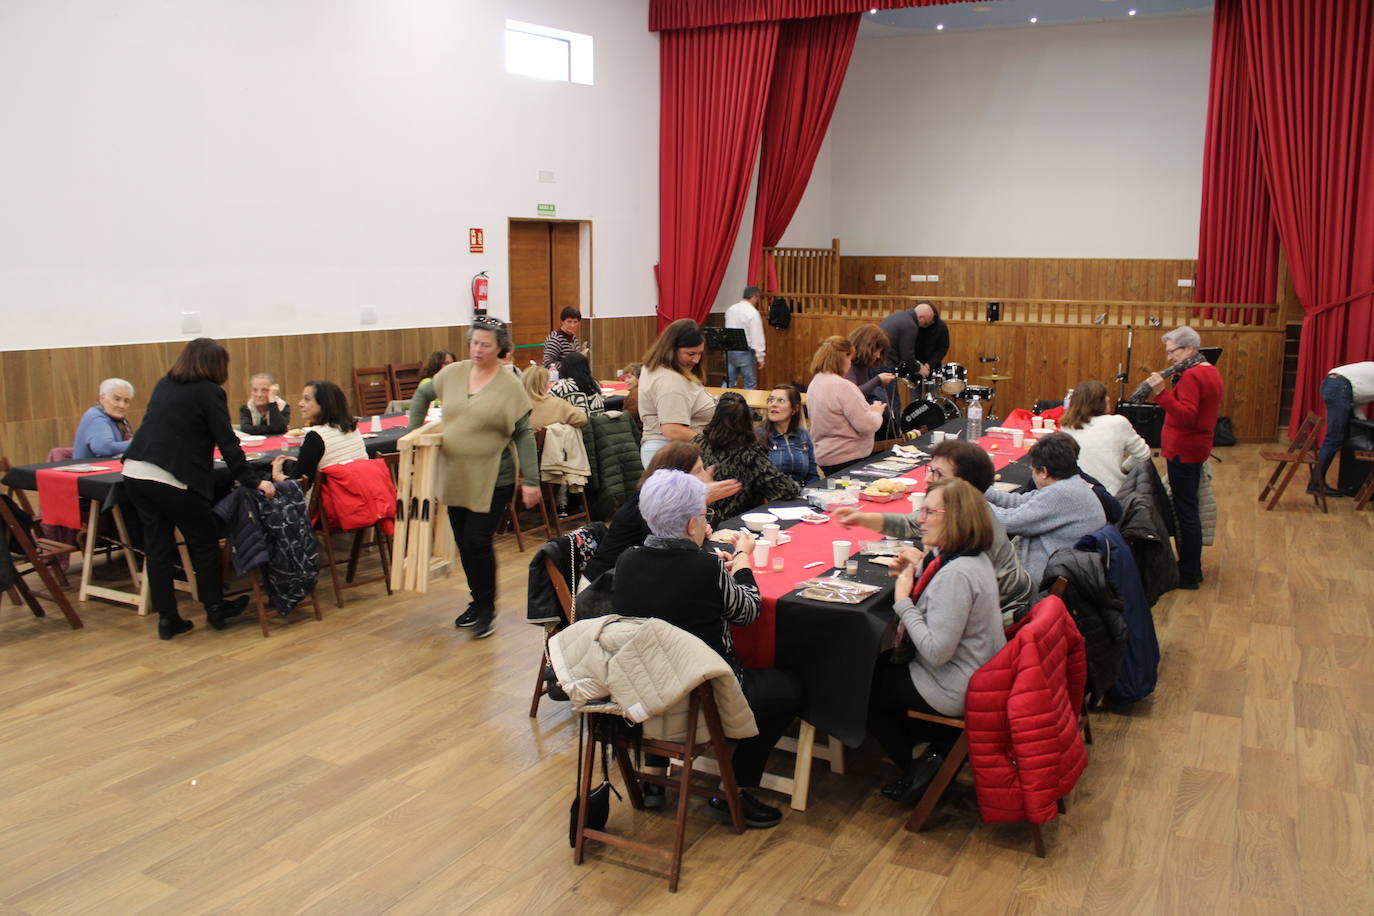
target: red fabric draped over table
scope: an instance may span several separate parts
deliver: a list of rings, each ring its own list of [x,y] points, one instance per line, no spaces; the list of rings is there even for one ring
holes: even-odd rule
[[[748,283],[758,280],[762,248],[776,246],[788,226],[807,188],[818,152],[825,137],[852,52],[860,18],[860,14],[785,21],[780,34],[763,127],[764,145],[760,164],[749,258]],[[767,289],[778,289],[770,257]]]
[[[709,28],[666,31],[661,37],[660,201],[659,330],[681,317],[704,322],[719,289],[739,230],[761,136],[764,111],[780,26],[776,21]]]
[[[1305,317],[1290,428],[1295,428],[1307,411],[1318,408],[1320,381],[1332,366],[1367,359],[1374,350],[1374,200],[1374,3],[1340,0],[1217,0],[1215,7],[1213,96],[1209,127],[1225,119],[1216,109],[1218,68],[1231,67],[1231,83],[1248,80],[1251,109],[1271,209]],[[1246,169],[1246,131],[1238,126],[1228,134],[1209,132],[1208,159],[1222,168]],[[1227,226],[1227,215],[1215,211],[1215,198],[1205,195],[1200,262],[1227,244],[1253,252],[1254,234],[1211,239],[1207,229]],[[1238,35],[1244,60],[1230,44]],[[1235,126],[1244,116],[1237,109],[1231,120]]]
[[[1197,303],[1272,303],[1277,297],[1278,236],[1264,175],[1238,11],[1219,3],[1214,16],[1208,114],[1203,164],[1202,197],[1195,296]],[[1222,309],[1215,316],[1225,320],[1255,323],[1257,315]],[[1212,318],[1213,309],[1202,313]]]

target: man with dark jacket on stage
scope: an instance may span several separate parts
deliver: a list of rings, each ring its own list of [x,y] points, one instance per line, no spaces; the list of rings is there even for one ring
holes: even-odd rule
[[[948,328],[930,303],[921,301],[914,309],[893,313],[882,320],[880,327],[889,338],[888,358],[905,364],[922,378],[926,378],[939,369],[950,346]]]

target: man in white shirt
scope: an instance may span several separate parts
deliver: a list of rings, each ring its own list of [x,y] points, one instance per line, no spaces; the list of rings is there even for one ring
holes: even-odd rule
[[[741,300],[728,308],[725,314],[725,327],[745,330],[750,351],[726,351],[727,387],[755,388],[757,380],[756,371],[764,366],[766,345],[762,323],[757,307],[761,297],[760,288],[751,285],[744,289]],[[737,378],[742,382],[736,386]]]
[[[1334,367],[1321,383],[1320,394],[1326,408],[1326,433],[1318,454],[1318,465],[1307,492],[1314,492],[1324,480],[1331,463],[1345,442],[1350,418],[1357,411],[1374,400],[1374,360]],[[1327,495],[1347,495],[1340,491],[1327,489]]]

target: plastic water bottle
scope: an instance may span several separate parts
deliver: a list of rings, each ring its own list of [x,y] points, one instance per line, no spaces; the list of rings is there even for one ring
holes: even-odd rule
[[[1064,410],[1067,412],[1069,408],[1074,389],[1073,388],[1069,388],[1063,401]]]
[[[555,366],[549,368],[549,380],[551,384],[559,380],[559,373],[557,367]]]
[[[967,412],[966,437],[967,441],[978,441],[983,435],[983,411],[979,396],[975,394]]]

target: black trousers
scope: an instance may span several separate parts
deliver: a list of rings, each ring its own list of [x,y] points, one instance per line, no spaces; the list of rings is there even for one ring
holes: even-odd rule
[[[911,762],[913,748],[922,741],[928,741],[946,753],[958,737],[954,729],[912,719],[907,716],[907,710],[940,715],[918,692],[906,664],[894,664],[889,661],[890,652],[885,652],[879,659],[873,677],[869,703],[868,732],[876,739],[893,762],[904,773]]]
[[[746,669],[741,684],[742,690],[754,715],[759,735],[737,741],[732,757],[732,767],[737,785],[741,789],[759,787],[769,754],[790,724],[801,712],[803,695],[800,683],[788,672],[778,669]],[[645,764],[651,766],[667,766],[668,759],[646,753]]]
[[[163,617],[178,617],[177,602],[173,585],[173,572],[178,560],[175,538],[178,529],[183,536],[196,575],[199,600],[207,606],[224,600],[219,546],[220,524],[208,500],[196,493],[158,482],[125,477],[124,486],[137,512],[142,528],[143,549],[146,557],[145,573],[148,577],[152,610]]]
[[[1199,494],[1202,464],[1185,462],[1173,457],[1166,462],[1168,476],[1178,523],[1179,579],[1184,583],[1196,583],[1202,580],[1201,558],[1203,538],[1200,515]]]
[[[514,485],[496,486],[492,497],[491,508],[486,512],[479,512],[460,507],[448,507],[448,515],[474,607],[485,617],[495,613],[496,585],[496,565],[493,544],[495,531],[514,491]]]

